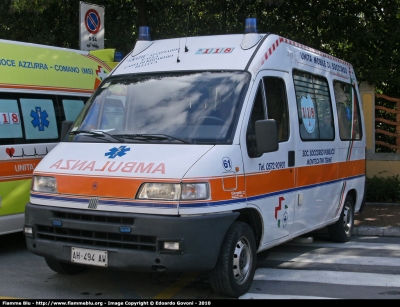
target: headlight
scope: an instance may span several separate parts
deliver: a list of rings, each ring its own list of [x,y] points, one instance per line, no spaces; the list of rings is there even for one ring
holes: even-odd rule
[[[206,183],[188,183],[186,184],[182,184],[182,188],[181,197],[182,200],[194,200],[205,199],[209,198],[209,191],[208,184]]]
[[[170,200],[196,200],[205,199],[209,198],[209,187],[207,183],[187,183],[183,184],[161,183],[144,183],[141,187],[138,193],[138,199],[147,199]]]
[[[139,199],[150,199],[171,200],[179,200],[180,194],[180,184],[158,183],[146,183],[142,185],[139,191],[138,196]]]
[[[40,176],[33,176],[32,183],[32,191],[38,192],[53,193],[57,193],[57,183],[55,178],[54,177]]]

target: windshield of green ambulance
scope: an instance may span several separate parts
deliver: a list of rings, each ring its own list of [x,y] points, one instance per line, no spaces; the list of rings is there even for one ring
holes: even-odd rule
[[[230,72],[192,72],[168,74],[157,74],[121,76],[108,79],[94,95],[79,116],[72,129],[67,141],[102,142],[148,142],[206,144],[228,144],[232,142],[238,119],[250,78],[250,74],[246,72],[228,71]],[[92,132],[96,133],[81,133],[81,131]]]

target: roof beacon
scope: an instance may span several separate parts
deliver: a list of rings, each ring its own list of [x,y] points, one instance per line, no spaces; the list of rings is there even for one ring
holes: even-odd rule
[[[245,34],[250,33],[258,33],[257,24],[257,19],[255,18],[247,18],[245,21]]]
[[[145,40],[149,41],[151,40],[150,35],[150,28],[147,26],[140,26],[139,29],[139,33],[138,40]]]
[[[258,34],[257,23],[257,19],[255,18],[247,18],[245,22],[245,34],[242,41],[241,46],[242,49],[246,50],[251,48],[255,46],[260,40],[262,36]]]
[[[133,51],[131,54],[131,56],[135,56],[143,51],[153,44],[152,40],[151,42],[150,32],[150,28],[147,26],[140,26],[139,28],[139,32],[138,39],[136,43]]]

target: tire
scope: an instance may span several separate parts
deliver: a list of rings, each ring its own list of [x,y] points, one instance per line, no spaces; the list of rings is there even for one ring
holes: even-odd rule
[[[50,267],[49,268],[58,273],[66,275],[72,275],[80,273],[88,269],[84,266],[82,266],[70,263],[61,262],[51,258],[45,257],[46,264]]]
[[[348,242],[351,238],[354,226],[354,204],[352,198],[347,194],[345,201],[339,220],[334,224],[328,226],[328,233],[331,240],[335,242],[342,243]]]
[[[210,273],[210,283],[213,291],[220,295],[228,297],[234,297],[236,298],[246,293],[249,289],[252,283],[257,263],[257,255],[255,237],[251,228],[248,224],[241,222],[234,222],[229,229],[223,241],[216,265]]]

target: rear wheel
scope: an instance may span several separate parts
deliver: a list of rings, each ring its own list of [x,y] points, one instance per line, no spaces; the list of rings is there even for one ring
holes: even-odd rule
[[[347,194],[345,201],[339,220],[335,224],[328,226],[328,231],[330,239],[335,242],[344,243],[349,241],[351,237],[353,231],[354,223],[354,204],[352,198]]]
[[[50,267],[49,268],[58,273],[68,275],[72,275],[80,273],[88,269],[84,266],[82,266],[70,263],[61,262],[52,258],[45,257],[46,264]]]
[[[251,228],[248,224],[240,222],[234,222],[229,229],[223,241],[217,263],[215,267],[210,274],[210,283],[213,291],[223,296],[234,297],[238,297],[246,293],[249,289],[253,280],[257,261],[255,237]]]

